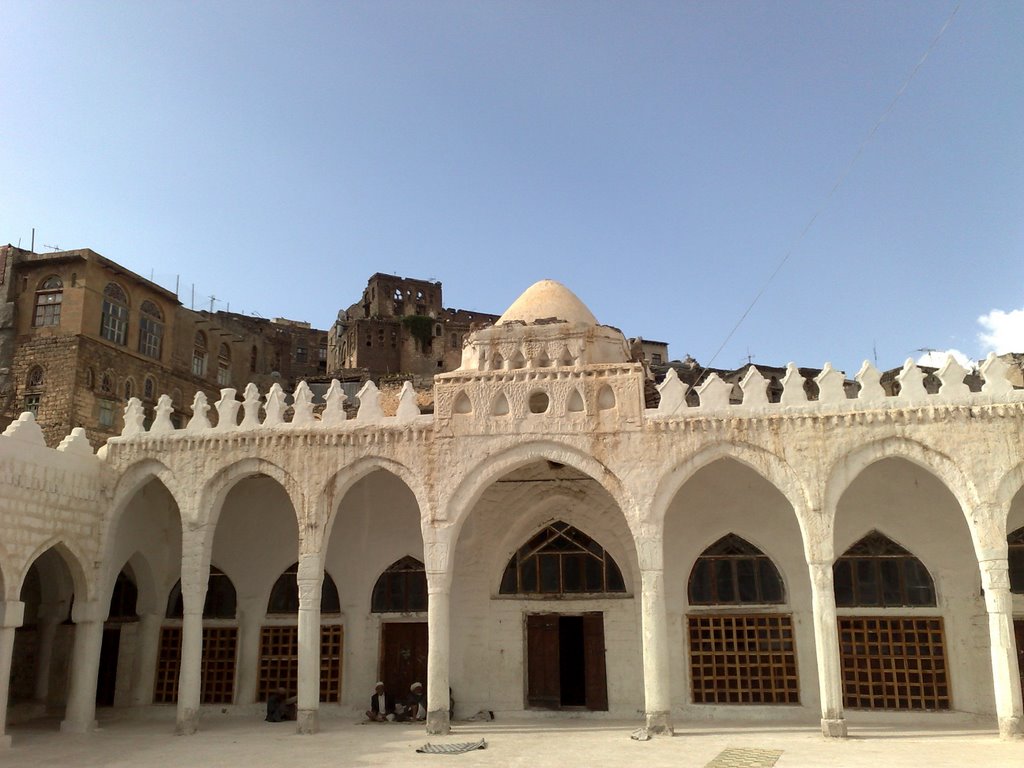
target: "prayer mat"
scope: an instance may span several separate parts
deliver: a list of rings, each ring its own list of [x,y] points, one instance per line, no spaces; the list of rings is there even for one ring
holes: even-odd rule
[[[483,738],[476,742],[472,742],[445,744],[432,744],[428,743],[416,750],[417,753],[436,754],[459,754],[481,749],[487,749],[487,742]]]
[[[727,748],[704,767],[707,768],[772,768],[782,754],[782,750],[746,748]]]

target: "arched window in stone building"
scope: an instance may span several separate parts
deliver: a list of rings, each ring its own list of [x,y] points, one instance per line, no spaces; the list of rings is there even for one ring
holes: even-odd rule
[[[505,569],[499,590],[500,594],[529,594],[554,596],[566,594],[593,593],[626,593],[622,572],[602,546],[578,529],[564,522],[558,521],[547,526],[536,534],[512,556]]]
[[[127,338],[129,311],[129,304],[127,295],[119,285],[113,282],[108,284],[104,290],[102,308],[100,333],[101,337],[119,345],[125,345]]]
[[[878,531],[873,531],[853,545],[835,562],[834,569],[835,599],[837,607],[877,607],[936,606],[936,599],[933,581],[926,568],[914,555]]]
[[[1008,535],[1008,555],[1010,586],[1011,593],[1024,594],[1024,526]]]
[[[34,366],[29,370],[26,380],[26,385],[22,407],[22,411],[31,412],[34,416],[38,416],[39,409],[42,395],[42,389],[44,381],[44,369],[40,366]]]
[[[206,335],[201,331],[197,331],[194,338],[191,370],[193,375],[201,378],[206,376],[208,348]]]
[[[26,378],[26,388],[31,389],[37,389],[43,386],[44,380],[44,371],[42,367],[38,365],[31,368]]]
[[[104,372],[101,378],[100,387],[101,392],[108,394],[114,394],[114,389],[113,378],[110,372]]]
[[[162,350],[163,318],[161,310],[154,302],[147,300],[140,305],[140,328],[138,350],[141,354],[154,359],[160,359]]]
[[[144,381],[143,392],[144,400],[151,401],[155,399],[155,383],[152,377],[147,376]]]
[[[274,614],[297,615],[299,608],[299,595],[297,579],[298,563],[296,562],[282,573],[273,586],[268,603],[267,614]],[[340,613],[339,595],[335,583],[330,574],[325,571],[322,583],[320,609],[321,613]]]
[[[133,380],[129,378],[125,380],[124,387],[124,399],[127,403],[127,401],[132,398],[135,392],[134,384]]]
[[[946,658],[943,617],[906,610],[937,605],[933,580],[922,562],[909,551],[876,530],[871,532],[853,545],[837,560],[833,567],[843,686],[844,706],[851,708],[912,710],[933,710],[950,709],[951,695]],[[869,608],[872,615],[853,615],[850,608]]]
[[[43,280],[36,291],[33,324],[36,327],[59,325],[62,304],[63,284],[60,278],[54,275]]]
[[[271,591],[267,611],[268,617],[275,617],[274,623],[267,623],[261,628],[258,689],[258,700],[265,701],[270,692],[281,686],[293,691],[298,689],[298,639],[297,622],[293,620],[283,623],[278,617],[290,616],[298,618],[299,596],[297,579],[298,563],[294,563],[278,578]],[[343,650],[343,626],[335,619],[321,623],[320,702],[336,702],[340,700]],[[335,582],[325,570],[321,590],[321,614],[340,614],[340,602]]]
[[[218,360],[217,381],[219,385],[226,387],[230,386],[231,382],[231,354],[229,346],[223,342],[219,347]]]
[[[427,611],[427,586],[424,565],[419,560],[408,556],[400,559],[387,568],[378,579],[373,589],[371,601],[371,612],[380,613],[391,612],[406,613]]]
[[[689,604],[698,605],[782,604],[785,600],[785,592],[781,575],[769,557],[756,547],[737,535],[730,533],[709,546],[698,558],[691,571],[688,586]]]
[[[234,683],[236,675],[238,628],[234,621],[236,616],[237,598],[235,588],[227,575],[211,565],[203,613],[201,699],[203,704],[229,704],[234,702]],[[169,596],[166,615],[168,621],[162,628],[153,703],[172,703],[177,701],[182,639],[183,600],[180,579],[173,587]]]
[[[743,538],[731,533],[712,544],[697,558],[688,580],[688,601],[693,610],[687,617],[693,702],[710,704],[799,704],[799,682],[792,618],[789,613],[767,610],[756,613],[721,612],[721,608],[744,605],[771,606],[785,604],[785,588],[779,571],[766,554]]]
[[[250,356],[249,369],[251,373],[255,373],[257,369],[258,359],[258,350],[257,346],[253,345],[250,351]]]

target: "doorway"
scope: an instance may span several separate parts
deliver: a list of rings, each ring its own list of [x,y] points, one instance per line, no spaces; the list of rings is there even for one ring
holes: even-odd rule
[[[380,671],[380,679],[395,701],[404,701],[410,690],[410,686],[416,682],[422,683],[426,694],[427,671],[428,630],[426,622],[387,622],[382,624],[382,633]]]
[[[579,615],[527,614],[527,706],[550,709],[585,709],[605,712],[608,708],[603,619],[601,611]]]
[[[109,707],[114,705],[117,677],[121,629],[120,624],[113,627],[107,627],[103,630],[97,683],[96,700],[97,706]]]

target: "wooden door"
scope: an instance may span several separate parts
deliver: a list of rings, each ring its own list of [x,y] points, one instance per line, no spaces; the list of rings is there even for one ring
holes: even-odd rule
[[[587,708],[591,710],[608,711],[608,705],[604,636],[603,625],[603,613],[598,612],[583,614],[583,632],[586,702]]]
[[[389,622],[382,625],[382,644],[380,678],[384,683],[386,689],[396,702],[403,702],[409,694],[411,685],[415,682],[423,683],[425,694],[427,683],[427,665],[428,631],[426,622]]]
[[[528,614],[527,619],[527,706],[556,709],[560,708],[560,680],[558,614]]]
[[[1021,680],[1022,694],[1024,694],[1024,619],[1016,619],[1014,623],[1016,646],[1019,669]]]

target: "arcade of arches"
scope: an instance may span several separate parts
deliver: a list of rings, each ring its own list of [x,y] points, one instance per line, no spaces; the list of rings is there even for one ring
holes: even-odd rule
[[[131,426],[95,455],[73,435],[56,451],[35,441],[31,414],[0,439],[6,474],[0,472],[0,701],[10,728],[49,713],[69,732],[91,731],[98,707],[166,711],[182,734],[196,731],[204,714],[223,709],[255,716],[276,687],[297,697],[298,730],[314,733],[320,717],[361,714],[378,679],[399,699],[415,681],[426,686],[429,731],[448,732],[450,688],[457,719],[483,710],[541,718],[554,709],[592,718],[644,716],[648,733],[663,734],[689,719],[818,721],[825,736],[845,736],[856,711],[976,714],[1008,737],[1021,734],[1024,631],[1024,399],[1012,391],[952,394],[934,401],[826,401],[827,380],[819,402],[714,405],[715,383],[698,389],[696,406],[677,390],[674,411],[645,407],[643,366],[630,362],[621,333],[597,323],[566,289],[550,287],[516,301],[514,317],[470,336],[461,370],[436,377],[435,413],[422,416],[403,398],[395,416],[384,415],[369,386],[360,393],[359,415],[346,421],[327,409],[315,419],[302,391],[286,409],[278,392],[242,404],[228,388],[212,424],[204,413],[185,429]]]

